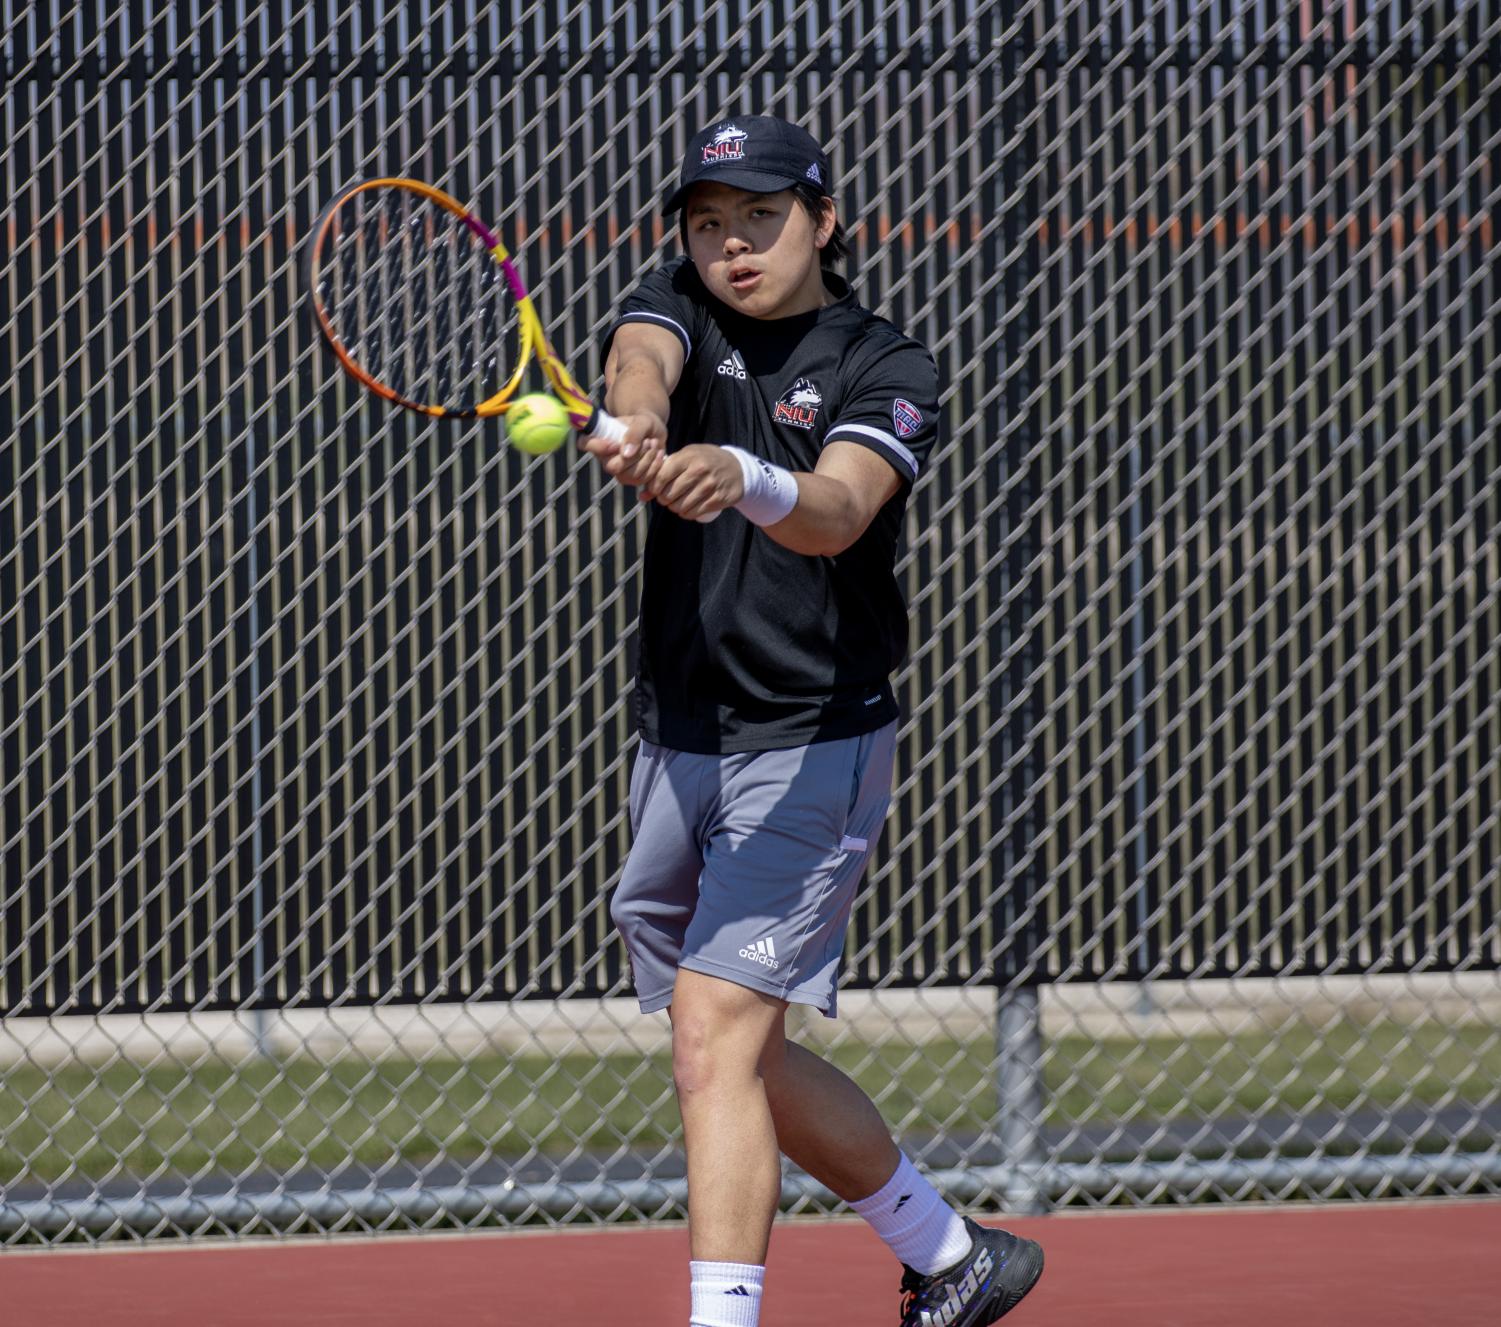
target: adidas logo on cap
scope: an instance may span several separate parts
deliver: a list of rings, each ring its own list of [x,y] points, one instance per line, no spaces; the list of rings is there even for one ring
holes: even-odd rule
[[[732,377],[741,380],[747,379],[748,375],[742,357],[738,351],[732,351],[717,367],[716,372],[722,376]]]
[[[740,956],[774,970],[779,968],[779,962],[776,957],[773,939],[769,937],[739,950]]]

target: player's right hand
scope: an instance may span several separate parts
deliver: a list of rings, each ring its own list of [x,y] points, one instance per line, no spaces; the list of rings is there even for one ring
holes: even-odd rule
[[[666,456],[666,423],[651,411],[617,416],[627,431],[624,439],[618,442],[591,435],[581,440],[580,447],[601,462],[605,472],[623,483],[641,489],[642,500],[648,500],[652,496],[649,486]]]

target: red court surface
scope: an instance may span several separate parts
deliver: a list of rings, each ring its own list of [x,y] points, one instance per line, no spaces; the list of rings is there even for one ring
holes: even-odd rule
[[[125,1251],[87,1249],[0,1253],[0,1323],[21,1327],[248,1327],[343,1324],[365,1327],[576,1327],[687,1327],[687,1235],[678,1228],[422,1236],[239,1245],[216,1243]],[[1036,1291],[1004,1321],[1020,1327],[1498,1327],[1501,1317],[1501,1201],[1064,1214],[1006,1223],[1044,1242],[1048,1267]],[[779,1223],[772,1239],[762,1327],[896,1326],[898,1278],[886,1249],[857,1221]]]

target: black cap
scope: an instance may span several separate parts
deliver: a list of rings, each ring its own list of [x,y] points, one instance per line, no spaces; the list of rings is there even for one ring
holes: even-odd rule
[[[680,209],[693,185],[706,181],[721,183],[754,192],[777,192],[802,182],[812,183],[825,195],[832,193],[829,159],[812,136],[793,123],[771,116],[740,116],[720,121],[694,135],[685,154],[677,186],[664,203],[664,213]]]

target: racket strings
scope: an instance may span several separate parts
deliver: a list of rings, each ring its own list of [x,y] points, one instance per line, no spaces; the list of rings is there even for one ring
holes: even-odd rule
[[[470,410],[499,391],[509,380],[521,349],[518,312],[500,267],[459,217],[407,189],[362,190],[349,196],[335,212],[324,238],[318,293],[335,336],[364,374],[408,401],[455,411]]]

